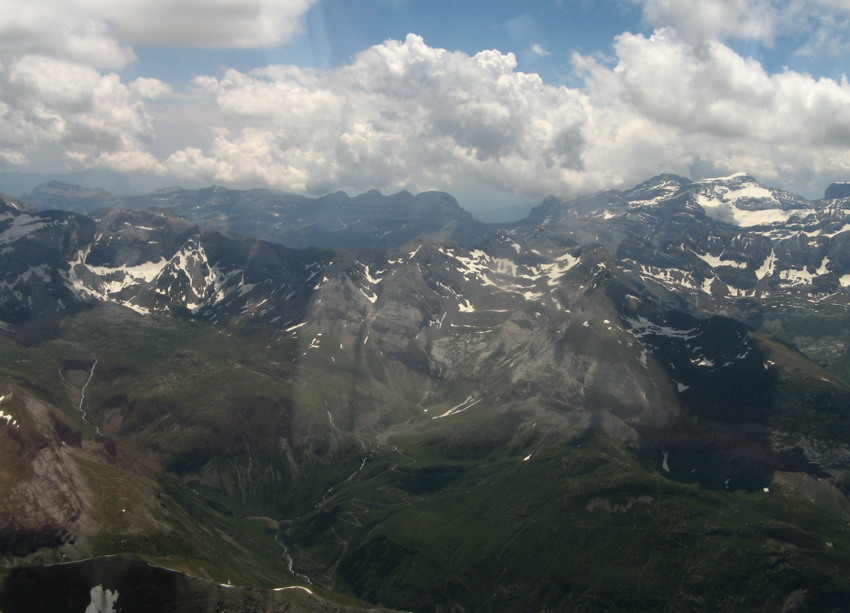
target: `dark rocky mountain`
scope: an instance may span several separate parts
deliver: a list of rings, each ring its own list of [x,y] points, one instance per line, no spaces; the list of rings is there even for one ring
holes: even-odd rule
[[[109,553],[128,553],[203,577],[265,587],[297,582],[408,610],[719,610],[831,610],[848,598],[850,437],[847,322],[850,279],[848,197],[814,202],[760,185],[747,174],[698,182],[663,174],[629,190],[604,192],[569,202],[548,198],[525,219],[471,246],[430,240],[422,227],[411,227],[414,243],[386,249],[297,249],[202,228],[164,208],[102,210],[93,215],[28,211],[9,201],[0,212],[3,271],[0,354],[10,398],[0,399],[0,436],[11,440],[1,520],[7,562],[42,563]],[[19,509],[43,497],[46,501],[24,526]]]
[[[235,190],[217,187],[194,190],[178,188],[163,189],[143,196],[119,197],[102,190],[82,188],[53,180],[22,195],[20,200],[39,209],[59,209],[88,214],[103,208],[166,208],[207,228],[279,243],[294,248],[321,247],[339,247],[384,249],[398,247],[419,238],[473,244],[493,235],[494,228],[477,220],[460,206],[451,195],[440,192],[427,192],[413,195],[405,191],[386,196],[375,190],[353,197],[341,192],[318,198],[308,198],[269,189]]]
[[[24,200],[32,202],[31,206],[41,210],[60,210],[71,211],[86,214],[101,209],[119,207],[123,204],[123,197],[115,195],[102,188],[96,187],[85,187],[78,185],[64,182],[53,179],[37,186],[23,194]]]
[[[825,200],[836,199],[841,199],[850,197],[850,182],[836,182],[838,183],[833,183],[828,186],[825,192],[824,198]]]
[[[845,377],[850,376],[848,322],[845,318],[846,293],[850,282],[848,255],[850,198],[834,198],[812,202],[780,190],[768,189],[745,174],[695,182],[664,174],[626,191],[610,191],[567,203],[550,198],[513,229],[521,234],[535,225],[563,238],[584,244],[601,243],[616,259],[618,265],[650,293],[694,315],[726,314],[781,337],[803,349],[810,357]]]
[[[129,195],[139,192],[132,185],[126,175],[112,171],[100,169],[90,169],[85,171],[60,174],[50,174],[7,171],[0,171],[0,191],[13,197],[18,197],[23,194],[51,182],[74,186],[80,186],[74,189],[87,188],[94,190],[104,189],[115,194]]]
[[[32,212],[14,200],[3,198],[0,202],[0,249],[3,259],[0,281],[0,329],[8,330],[12,325],[19,324],[19,331],[26,330],[25,322],[35,319],[56,319],[68,308],[73,309],[78,302],[76,293],[66,285],[59,272],[67,268],[67,259],[94,238],[95,221],[81,215],[60,211]]]

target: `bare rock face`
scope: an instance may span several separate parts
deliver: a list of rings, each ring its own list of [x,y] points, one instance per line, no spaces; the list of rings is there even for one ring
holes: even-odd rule
[[[473,244],[490,236],[493,230],[463,209],[450,194],[432,191],[414,195],[404,191],[386,196],[375,190],[351,197],[342,191],[317,198],[310,198],[268,189],[234,190],[218,187],[190,190],[179,188],[162,189],[146,195],[127,197],[118,196],[100,189],[89,189],[54,181],[38,187],[22,196],[23,201],[39,209],[62,209],[89,214],[105,208],[139,208],[160,207],[197,222],[205,227],[271,241],[296,248],[319,247],[389,248],[398,247],[419,238]]]
[[[825,191],[824,199],[838,199],[850,197],[850,182],[837,182],[829,185]]]
[[[113,440],[101,435],[85,440],[82,434],[62,412],[11,381],[0,379],[0,552],[9,560],[51,560],[92,555],[92,539],[105,538],[123,539],[158,533],[169,519],[162,517],[156,503],[160,490],[153,481],[145,476],[145,467],[124,455]]]
[[[557,577],[564,595],[541,594],[534,564],[515,571],[522,593],[491,570],[540,557],[501,529],[505,517],[547,544],[574,537],[544,526],[581,526],[586,513],[635,514],[663,493],[670,499],[635,520],[605,531],[595,555],[601,560],[621,551],[620,528],[638,526],[634,552],[665,546],[668,523],[690,537],[747,538],[755,551],[782,541],[816,558],[774,558],[790,570],[846,568],[849,535],[829,530],[846,524],[850,475],[850,388],[839,378],[850,371],[847,304],[850,299],[850,223],[842,183],[827,193],[839,200],[811,203],[740,175],[696,182],[663,175],[626,191],[610,191],[570,202],[548,199],[528,220],[473,247],[422,240],[390,250],[292,248],[205,230],[158,210],[119,210],[88,217],[0,209],[0,242],[8,252],[0,280],[0,327],[13,333],[51,317],[58,323],[46,342],[13,348],[32,360],[0,385],[0,553],[36,564],[100,552],[133,553],[223,582],[240,574],[262,586],[297,575],[375,602],[422,610],[476,610],[506,584],[504,610],[581,610],[586,588],[565,565]],[[0,584],[0,610],[284,610],[276,592],[202,583],[117,556],[68,574],[51,566],[12,571],[9,580],[30,582],[54,600],[38,600]],[[471,554],[467,568],[453,567],[454,554],[416,539],[476,504],[482,506],[482,549],[497,544],[485,562]],[[341,215],[408,219],[409,208],[434,217],[457,206],[441,196],[385,198],[372,193],[368,198],[326,197]],[[819,500],[838,516],[815,531],[806,515],[782,515],[777,502],[753,502],[776,485],[794,494],[803,509]],[[750,505],[747,534],[734,525],[721,535],[690,509],[711,514],[729,490],[731,507]],[[313,237],[345,232],[361,245],[353,220],[327,215],[312,220]],[[818,351],[835,376],[768,333],[771,329]],[[204,193],[222,214],[238,209],[233,193],[214,188]],[[752,577],[769,576],[762,595],[806,585],[754,570]],[[493,492],[529,487],[493,514]],[[408,572],[405,559],[420,554],[435,568]],[[558,500],[546,524],[528,510]],[[467,542],[469,527],[447,528],[447,541]],[[711,554],[696,574],[722,568]],[[657,610],[660,601],[635,601],[634,609]],[[702,610],[746,607],[732,600]],[[782,516],[794,530],[764,524]],[[292,610],[333,610],[299,602]],[[452,235],[439,224],[433,230],[442,240]]]
[[[55,547],[74,540],[83,508],[83,502],[78,492],[78,478],[65,450],[80,442],[70,427],[56,427],[55,419],[46,406],[17,387],[8,384],[2,387],[0,410],[6,419],[0,420],[0,463],[3,467],[0,478],[0,546],[4,552],[19,556],[26,555],[43,547]]]

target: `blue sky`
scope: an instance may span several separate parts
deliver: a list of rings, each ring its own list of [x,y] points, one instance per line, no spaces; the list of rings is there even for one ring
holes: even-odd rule
[[[510,0],[452,2],[447,0],[324,0],[312,4],[301,20],[302,30],[284,45],[242,50],[143,45],[135,47],[140,62],[134,67],[140,76],[155,76],[179,87],[193,71],[212,74],[226,66],[246,71],[265,64],[288,64],[326,68],[348,63],[362,50],[390,39],[403,40],[410,32],[422,36],[429,46],[464,52],[472,56],[481,50],[492,49],[515,53],[520,71],[539,72],[544,79],[554,83],[569,79],[565,66],[572,51],[606,51],[617,34],[627,30],[641,30],[639,6],[635,3],[616,1],[529,2]]]
[[[850,179],[850,88],[846,77],[850,52],[850,4],[845,0],[564,0],[558,1],[331,0],[0,0],[0,171],[66,172],[92,168],[126,172],[137,185],[204,184],[268,187],[315,195],[343,189],[350,192],[445,189],[471,209],[539,199],[550,193],[566,197],[612,187],[627,187],[662,171],[700,178],[745,170],[766,183],[816,197],[830,181]]]

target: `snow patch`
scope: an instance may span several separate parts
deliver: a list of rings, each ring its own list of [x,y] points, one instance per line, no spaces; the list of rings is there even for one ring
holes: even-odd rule
[[[384,279],[381,277],[377,277],[373,276],[373,274],[369,265],[364,265],[364,276],[371,285],[375,285],[381,282]],[[379,272],[385,272],[384,270]],[[379,274],[377,271],[375,274]]]
[[[458,307],[460,312],[465,313],[471,313],[475,312],[475,309],[471,302],[466,298],[463,302],[459,303]]]
[[[11,426],[16,428],[20,427],[16,419],[12,415],[8,414],[1,410],[0,411],[0,420],[4,420],[6,422],[7,426]]]
[[[103,585],[97,585],[90,590],[91,601],[84,613],[116,613],[115,606],[119,595],[117,590],[104,590]]]
[[[540,266],[541,275],[548,278],[548,284],[551,286],[557,286],[560,278],[568,271],[578,264],[581,259],[568,253],[566,253],[554,259],[554,263],[546,264]]]
[[[370,303],[374,304],[377,300],[378,297],[377,294],[369,294],[363,287],[359,288],[360,292]]]
[[[86,263],[90,247],[79,251],[71,262],[68,271],[63,273],[66,286],[83,299],[90,298],[121,304],[145,315],[151,310],[135,303],[139,289],[151,288],[161,280],[171,283],[180,281],[185,293],[184,306],[194,313],[205,307],[218,303],[234,292],[242,297],[257,285],[244,283],[244,271],[237,269],[226,272],[211,264],[202,245],[195,240],[191,240],[168,260],[164,258],[131,266],[95,266]]]
[[[315,595],[313,591],[306,587],[302,586],[285,586],[287,587],[274,588],[273,591],[277,592],[287,590],[301,590],[311,595]]]
[[[805,268],[801,269],[795,269],[791,269],[781,270],[779,273],[779,278],[788,283],[786,285],[794,286],[811,284],[815,276],[813,273],[808,272]]]
[[[819,235],[831,238],[839,234],[847,231],[850,230],[850,224],[845,224],[838,230],[834,232],[828,233],[822,233]]]
[[[702,289],[702,284],[698,283],[690,272],[684,270],[672,268],[660,268],[641,264],[639,267],[639,272],[642,277],[649,278],[666,286],[671,286],[675,288],[698,289]]]
[[[0,232],[0,244],[7,244],[12,242],[27,235],[42,229],[58,225],[56,221],[46,221],[33,215],[25,214],[14,216],[10,214],[0,216],[0,223],[4,221],[11,220],[10,224]]]
[[[545,286],[541,287],[541,282],[546,281],[547,286],[558,286],[561,276],[579,262],[579,258],[569,253],[565,253],[555,258],[551,262],[539,264],[519,264],[507,258],[493,258],[481,249],[473,249],[465,256],[449,248],[440,248],[440,252],[457,262],[456,270],[468,280],[477,280],[482,286],[495,288],[501,291],[517,294],[529,301],[539,300],[548,291]]]
[[[683,339],[687,340],[696,338],[695,328],[687,330],[681,330],[666,326],[662,326],[649,321],[643,315],[635,319],[629,318],[624,318],[625,323],[630,327],[630,331],[636,338],[640,338],[650,335],[657,335]]]
[[[451,408],[442,414],[437,416],[432,417],[432,420],[447,417],[465,411],[483,400],[481,399],[474,400],[474,396],[470,395],[461,403]]]
[[[708,254],[701,254],[694,252],[696,256],[714,268],[722,266],[728,266],[740,269],[745,269],[748,265],[745,263],[740,263],[733,260],[724,260],[719,256],[715,256]]]
[[[780,201],[770,190],[751,180],[735,180],[743,177],[741,173],[728,177],[708,179],[699,182],[698,191],[694,194],[697,204],[701,206],[709,216],[724,221],[731,221],[741,227],[747,227],[787,222],[791,216],[800,213],[795,210],[782,210]],[[758,203],[760,210],[749,210],[741,207],[745,203]]]
[[[768,257],[766,258],[761,267],[755,271],[756,276],[759,280],[763,279],[768,276],[772,275],[774,271],[776,262],[776,256],[774,250],[772,249]]]

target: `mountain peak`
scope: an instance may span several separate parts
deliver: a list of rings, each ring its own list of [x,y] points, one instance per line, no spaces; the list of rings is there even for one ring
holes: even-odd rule
[[[657,185],[661,185],[669,183],[677,183],[683,186],[693,182],[690,178],[685,177],[672,173],[661,173],[663,174],[656,175],[646,180],[632,188],[633,190],[640,189]]]
[[[826,188],[825,192],[824,199],[838,199],[850,197],[850,182],[833,182]]]
[[[739,172],[728,176],[702,179],[692,182],[687,188],[694,196],[696,201],[710,217],[742,227],[749,227],[773,224],[779,222],[786,222],[797,209],[812,208],[812,204],[803,197],[766,186],[747,173]]]
[[[660,174],[641,183],[626,192],[626,196],[631,206],[651,205],[656,204],[662,200],[669,199],[682,190],[682,188],[691,183],[690,179],[673,174]]]
[[[706,180],[715,181],[723,181],[727,182],[740,181],[755,181],[755,179],[745,171],[738,171],[736,172],[724,177],[706,178]]]
[[[4,194],[0,194],[0,208],[1,210],[4,206],[14,210],[22,212],[27,211],[32,211],[32,208],[24,205],[18,201],[13,198],[9,197]]]
[[[710,185],[736,185],[753,184],[758,186],[762,185],[752,176],[745,172],[741,171],[727,176],[715,177],[707,177],[694,181],[693,184]]]

